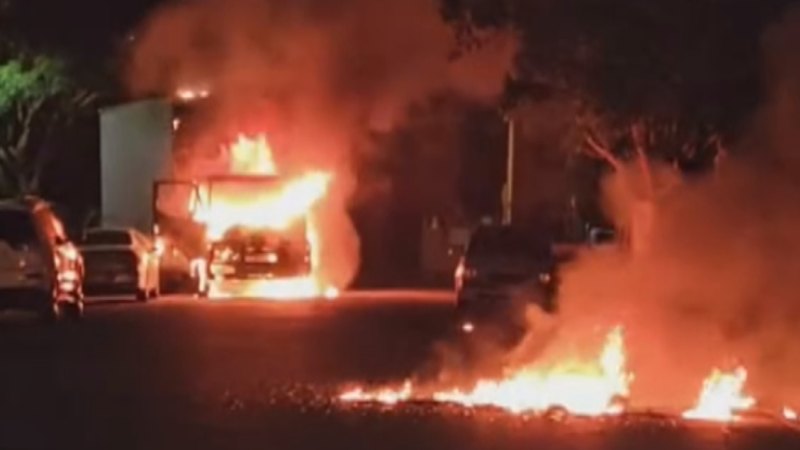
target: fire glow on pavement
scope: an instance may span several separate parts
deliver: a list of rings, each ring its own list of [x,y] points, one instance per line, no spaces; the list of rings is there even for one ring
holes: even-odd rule
[[[572,415],[589,417],[612,416],[632,412],[627,409],[627,401],[634,376],[626,367],[626,351],[622,326],[608,332],[601,354],[593,361],[569,361],[547,367],[532,365],[508,372],[506,376],[498,379],[481,379],[467,389],[415,385],[410,379],[398,386],[370,389],[363,386],[350,387],[339,394],[338,399],[346,404],[361,403],[374,403],[390,407],[407,402],[430,402],[454,405],[466,408],[495,407],[513,414],[544,414],[561,408]],[[743,413],[752,412],[756,407],[756,400],[745,393],[747,370],[740,366],[727,373],[715,368],[703,383],[696,405],[683,412],[682,419],[721,423],[739,422]],[[797,412],[785,405],[779,413],[773,414],[774,418],[793,422],[798,419]]]

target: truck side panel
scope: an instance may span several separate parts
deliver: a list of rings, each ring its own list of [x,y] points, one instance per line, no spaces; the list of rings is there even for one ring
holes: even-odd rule
[[[152,187],[155,180],[170,172],[172,141],[173,134],[172,125],[173,112],[171,106],[166,102],[159,100],[148,100],[105,109],[100,112],[101,158],[101,203],[103,224],[109,225],[133,227],[147,233],[152,229]]]

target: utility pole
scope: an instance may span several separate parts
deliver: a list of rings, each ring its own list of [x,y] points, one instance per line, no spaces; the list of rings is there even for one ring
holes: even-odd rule
[[[503,192],[503,225],[511,225],[513,218],[514,180],[515,153],[516,139],[516,135],[515,131],[516,125],[513,117],[509,113],[505,117],[508,126],[507,149],[507,157],[506,180]]]

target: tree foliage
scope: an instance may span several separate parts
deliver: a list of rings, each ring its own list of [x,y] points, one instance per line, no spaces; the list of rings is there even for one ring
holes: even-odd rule
[[[48,55],[32,53],[28,51],[7,48],[0,61],[0,189],[4,195],[17,195],[36,192],[39,188],[43,169],[50,155],[44,149],[48,136],[57,128],[68,124],[76,112],[90,104],[94,97],[87,91],[79,88],[70,80],[66,66],[63,61]]]
[[[0,66],[0,114],[5,114],[14,108],[37,102],[57,95],[65,89],[67,83],[63,75],[63,69],[58,61],[42,56],[37,56],[28,61],[20,59],[10,59]]]
[[[467,48],[480,41],[481,34],[496,28],[510,28],[519,36],[520,48],[509,84],[508,101],[512,105],[520,101],[534,102],[559,98],[574,105],[574,123],[584,137],[580,151],[619,167],[629,160],[657,160],[680,164],[712,161],[741,127],[758,100],[760,85],[760,37],[766,24],[785,7],[789,0],[675,0],[667,2],[647,2],[632,0],[443,0],[443,15],[452,21]]]

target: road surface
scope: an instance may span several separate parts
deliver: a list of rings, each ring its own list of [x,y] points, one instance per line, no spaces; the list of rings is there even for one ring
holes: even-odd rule
[[[347,406],[332,400],[347,383],[397,381],[425,369],[435,343],[445,339],[450,329],[453,300],[449,295],[396,291],[350,294],[338,301],[307,304],[277,304],[255,301],[213,302],[174,298],[143,304],[122,302],[91,305],[84,323],[49,327],[25,315],[3,314],[0,322],[0,449],[78,448],[117,449],[443,449],[622,449],[645,448],[682,449],[800,449],[800,435],[784,427],[729,428],[681,425],[665,419],[645,417],[590,421],[514,417],[498,411],[469,412],[459,408],[420,404],[391,409],[368,406]]]

